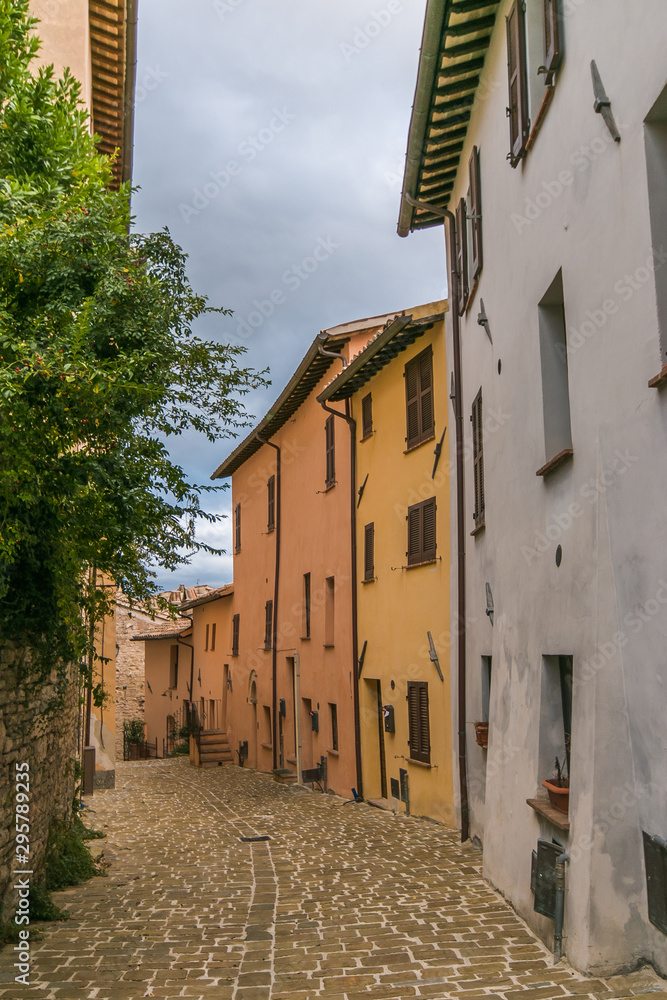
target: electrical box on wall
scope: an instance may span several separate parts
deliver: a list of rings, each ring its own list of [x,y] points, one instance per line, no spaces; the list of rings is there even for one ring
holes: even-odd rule
[[[667,935],[667,842],[659,837],[650,835],[643,831],[644,852],[647,884],[648,908],[649,921]]]
[[[556,860],[563,853],[564,849],[562,845],[545,841],[538,841],[537,851],[532,852],[531,881],[531,890],[534,894],[534,910],[539,913],[551,919],[555,919],[556,885]]]
[[[279,714],[282,718],[286,716],[286,701],[283,697],[279,701]]]
[[[384,728],[387,733],[395,733],[395,728],[394,705],[383,705],[384,721]]]

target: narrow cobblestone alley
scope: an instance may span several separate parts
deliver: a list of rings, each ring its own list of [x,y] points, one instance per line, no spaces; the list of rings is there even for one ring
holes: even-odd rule
[[[44,1000],[136,1000],[147,997],[199,1000],[307,1000],[311,998],[393,1000],[412,997],[498,997],[507,1000],[545,1000],[564,996],[617,998],[644,995],[666,1000],[665,984],[648,969],[604,982],[584,979],[563,964],[554,969],[550,955],[479,874],[480,854],[435,823],[398,817],[366,805],[345,805],[340,798],[276,784],[269,776],[233,767],[197,771],[181,759],[119,765],[116,790],[95,792],[87,823],[107,832],[107,840],[92,842],[111,864],[108,875],[54,897],[72,916],[67,923],[43,925],[41,941],[32,936],[31,987],[15,984],[11,947],[0,954],[0,997],[40,996]]]

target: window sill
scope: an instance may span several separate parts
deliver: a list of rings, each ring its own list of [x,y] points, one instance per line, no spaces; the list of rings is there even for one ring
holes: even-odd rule
[[[471,536],[476,536],[482,532],[485,528],[485,522],[482,522],[476,526],[470,533]]]
[[[426,560],[407,564],[405,568],[409,570],[416,568],[435,564],[439,560],[436,558]]]
[[[667,364],[663,366],[663,367],[660,373],[648,382],[648,387],[653,388],[660,388],[667,383]]]
[[[267,534],[273,533],[273,532],[275,529],[275,525],[271,526],[267,526]]]
[[[272,750],[273,748],[272,744],[268,743],[261,743],[261,747],[264,749],[268,750]]]
[[[302,636],[300,637],[300,641],[310,641],[311,637],[310,635],[305,635],[307,636]]]
[[[360,443],[362,443],[372,438],[375,432],[373,429],[372,431],[365,435],[360,438]]]
[[[332,489],[337,485],[337,481],[336,481],[329,483],[325,483],[325,490],[321,492],[326,493],[328,492]]]
[[[470,310],[476,295],[479,285],[479,274],[473,279],[473,283],[468,293],[464,309],[464,315]]]
[[[424,444],[434,440],[436,436],[435,431],[427,437],[407,447],[403,452],[404,455],[413,452]]]
[[[325,648],[334,648],[336,644],[332,643],[324,643],[323,646]]]
[[[429,762],[429,763],[421,761],[411,758],[407,758],[407,763],[413,765],[423,768],[429,769],[433,768],[437,766]]]
[[[285,758],[287,762],[292,764],[296,764],[296,756],[288,756]]]
[[[546,476],[559,467],[568,459],[573,456],[573,448],[569,448],[563,450],[546,463],[541,468],[537,470],[536,475],[540,477]]]
[[[361,580],[361,584],[368,584],[373,583],[375,582],[377,578],[376,577],[372,577],[367,579],[365,578]]]
[[[560,811],[551,805],[548,799],[535,798],[537,799],[527,799],[526,802],[534,811],[548,820],[559,829],[568,832],[570,828],[570,824],[569,819],[566,814]]]
[[[339,757],[339,751],[337,750],[329,749],[325,752],[329,755],[335,757]]]

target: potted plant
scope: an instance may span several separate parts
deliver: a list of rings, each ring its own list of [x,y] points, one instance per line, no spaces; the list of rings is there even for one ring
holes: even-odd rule
[[[566,815],[568,815],[569,809],[569,777],[564,776],[567,764],[567,753],[562,764],[562,766],[557,756],[555,760],[555,775],[550,778],[543,781],[542,786],[546,788],[548,793],[550,804],[555,808]]]
[[[475,729],[477,745],[484,749],[488,749],[488,736],[489,722],[478,721],[473,723]]]
[[[128,755],[125,759],[136,760],[141,758],[142,745],[144,742],[144,722],[140,719],[127,720],[123,723],[124,737]]]

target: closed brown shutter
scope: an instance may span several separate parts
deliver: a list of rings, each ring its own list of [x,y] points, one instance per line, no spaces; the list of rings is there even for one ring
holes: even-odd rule
[[[559,0],[543,0],[544,6],[544,30],[545,52],[545,67],[547,71],[546,82],[549,86],[552,82],[551,76],[560,64],[562,54],[560,40],[559,11]]]
[[[411,447],[420,442],[420,426],[419,415],[420,403],[418,358],[409,361],[405,368],[406,406],[407,448]]]
[[[237,504],[235,508],[235,551],[239,552],[241,548],[241,505]]]
[[[209,637],[210,625],[206,623],[205,630],[205,651],[208,651],[209,647]]]
[[[362,398],[362,439],[368,437],[372,432],[373,427],[372,420],[372,397],[370,393]]]
[[[216,623],[213,623],[211,627],[211,643],[210,648],[213,652],[215,650],[216,640]]]
[[[310,638],[311,630],[311,574],[307,572],[304,576],[304,597],[303,620],[303,634],[302,638]]]
[[[436,558],[436,502],[435,498],[431,498],[423,502],[422,507],[422,561],[432,560]]]
[[[512,166],[515,168],[524,152],[529,131],[526,72],[526,45],[524,0],[515,0],[507,18],[508,76],[509,90],[510,150],[509,158]]]
[[[232,621],[232,656],[239,656],[239,643],[240,621],[240,614],[234,614]]]
[[[430,763],[430,735],[428,689],[428,682],[408,682],[408,705],[410,758],[426,763]]]
[[[468,281],[468,259],[467,236],[467,217],[465,199],[460,199],[456,212],[456,249],[457,259],[456,264],[458,276],[458,305],[459,315],[464,313],[469,292]]]
[[[266,602],[265,609],[265,627],[264,648],[269,650],[272,646],[272,635],[273,613],[273,603],[271,600]]]
[[[275,476],[271,476],[268,481],[267,485],[268,501],[268,519],[267,530],[270,531],[274,530],[275,526]]]
[[[485,523],[484,469],[483,448],[483,426],[482,393],[481,387],[473,402],[471,418],[472,424],[474,477],[474,518],[475,528]]]
[[[334,485],[335,481],[335,417],[332,415],[327,419],[325,427],[326,449],[326,478],[325,482],[327,487]]]
[[[434,433],[433,374],[432,350],[431,345],[406,364],[404,373],[406,394],[406,441],[408,449],[432,437]]]
[[[474,146],[469,163],[469,180],[470,184],[472,241],[472,280],[476,279],[481,271],[483,263],[482,238],[482,210],[479,153],[478,147]]]
[[[430,561],[436,558],[436,501],[434,497],[409,507],[407,516],[408,526],[408,566]]]
[[[364,581],[370,581],[374,579],[374,522],[365,526],[364,533]]]

